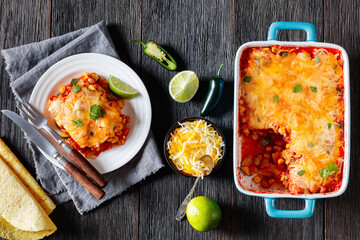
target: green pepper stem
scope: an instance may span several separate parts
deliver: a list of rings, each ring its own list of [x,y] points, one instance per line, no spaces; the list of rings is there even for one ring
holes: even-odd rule
[[[143,42],[139,40],[134,39],[130,39],[129,42],[135,42],[139,43],[145,47],[146,47],[146,44]]]
[[[220,78],[220,72],[223,67],[224,63],[223,65],[222,63],[218,71],[217,76],[218,77]]]

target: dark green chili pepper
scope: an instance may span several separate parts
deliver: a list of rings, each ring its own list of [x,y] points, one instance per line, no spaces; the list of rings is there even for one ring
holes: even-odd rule
[[[162,66],[168,70],[173,71],[177,69],[177,64],[174,58],[165,50],[158,44],[154,41],[149,41],[145,43],[139,40],[131,39],[128,41],[139,43],[144,46],[144,52],[145,54],[153,59]]]
[[[200,113],[201,116],[205,116],[213,110],[219,102],[221,98],[224,86],[224,80],[220,77],[220,72],[223,66],[223,64],[221,64],[221,65],[216,76],[212,77],[209,81],[209,85],[207,95]]]

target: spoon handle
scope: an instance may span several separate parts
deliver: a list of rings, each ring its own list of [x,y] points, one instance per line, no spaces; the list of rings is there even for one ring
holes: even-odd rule
[[[198,176],[192,188],[189,193],[183,201],[178,209],[177,213],[176,214],[176,220],[180,222],[184,217],[186,213],[186,208],[191,199],[196,187],[198,183],[200,178],[202,177]]]

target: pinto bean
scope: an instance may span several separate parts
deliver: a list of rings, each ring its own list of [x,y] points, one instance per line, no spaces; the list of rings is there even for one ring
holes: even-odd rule
[[[280,152],[283,151],[283,148],[279,146],[273,146],[273,150],[276,152]]]
[[[272,146],[266,146],[266,150],[265,148],[266,152],[272,152],[273,148]]]
[[[246,128],[242,130],[245,135],[248,136],[250,132],[249,129]]]
[[[263,159],[262,161],[261,159],[260,168],[266,168],[270,166],[270,163],[268,159]]]
[[[251,136],[254,141],[256,141],[258,139],[258,135],[254,132]]]
[[[273,143],[278,146],[283,147],[285,146],[285,142],[281,140],[277,140]]]
[[[259,155],[255,157],[254,161],[254,165],[259,166],[260,163],[263,157],[261,156],[263,155]]]

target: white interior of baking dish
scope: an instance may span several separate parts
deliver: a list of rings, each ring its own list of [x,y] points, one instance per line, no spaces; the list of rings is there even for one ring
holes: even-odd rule
[[[256,196],[276,198],[300,198],[313,199],[335,197],[341,195],[347,188],[349,176],[350,158],[350,95],[349,62],[347,52],[341,47],[334,44],[314,42],[304,42],[260,41],[255,41],[244,44],[238,49],[235,60],[234,67],[234,133],[233,137],[234,141],[233,150],[233,161],[234,181],[236,186],[239,191],[247,195]],[[274,184],[271,188],[265,189],[252,181],[253,176],[247,176],[242,172],[240,171],[241,155],[241,139],[238,132],[238,110],[240,94],[239,87],[240,73],[239,68],[240,60],[243,50],[249,47],[265,47],[271,45],[275,45],[299,47],[316,47],[333,48],[338,50],[341,52],[344,62],[343,70],[344,72],[344,102],[345,106],[344,127],[345,148],[344,155],[344,163],[342,185],[340,189],[336,191],[327,193],[303,194],[293,195],[295,194],[289,194],[282,186]]]

